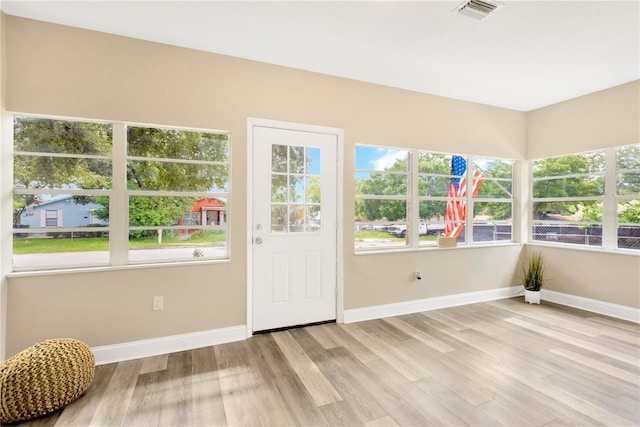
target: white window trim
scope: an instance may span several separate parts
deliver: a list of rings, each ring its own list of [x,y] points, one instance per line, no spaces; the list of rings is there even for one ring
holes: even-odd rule
[[[618,149],[638,144],[628,144],[619,146],[574,153],[531,159],[527,163],[529,169],[528,176],[529,207],[527,234],[527,243],[542,246],[559,247],[593,251],[600,251],[631,254],[638,254],[638,249],[619,248],[617,235],[618,221],[617,205],[619,200],[634,199],[640,199],[640,195],[617,195],[617,170],[616,153]],[[563,242],[555,243],[547,241],[533,239],[533,227],[536,223],[533,219],[532,210],[534,202],[542,202],[587,201],[590,200],[603,201],[603,218],[600,224],[602,228],[602,246],[569,243]],[[575,155],[587,154],[595,152],[605,152],[605,173],[579,174],[570,174],[561,177],[581,177],[593,175],[604,175],[605,183],[604,196],[588,196],[533,198],[533,182],[540,179],[533,180],[533,163],[540,160]],[[560,178],[560,176],[553,176],[548,179]],[[580,224],[578,221],[570,224]]]
[[[355,200],[404,200],[407,204],[407,231],[406,244],[402,246],[381,246],[377,248],[354,248],[355,253],[359,254],[431,249],[437,249],[437,245],[420,244],[418,222],[420,217],[419,212],[420,202],[425,200],[436,201],[461,200],[466,201],[465,234],[465,243],[459,247],[476,247],[514,244],[521,233],[516,231],[516,227],[520,227],[516,220],[517,193],[516,189],[518,180],[516,179],[517,161],[513,159],[475,155],[466,155],[453,153],[383,146],[368,144],[355,144],[354,149],[358,146],[406,151],[408,155],[407,161],[408,165],[408,187],[407,195],[383,195],[355,194]],[[431,197],[419,196],[419,188],[418,184],[420,175],[446,176],[447,175],[419,173],[418,166],[420,152],[462,156],[467,163],[466,173],[466,182],[467,190],[465,198],[456,198],[452,199],[446,196],[435,196]],[[512,165],[512,180],[495,178],[512,183],[512,191],[511,198],[472,198],[473,174],[473,168],[467,167],[476,157],[510,161]],[[473,209],[474,201],[485,202],[497,201],[512,204],[511,235],[511,240],[477,241],[473,242]],[[359,173],[385,173],[406,175],[407,172],[354,169],[354,176]]]
[[[42,115],[23,113],[6,113],[11,126],[6,129],[10,136],[11,148],[3,152],[3,157],[12,166],[6,169],[12,174],[6,189],[10,194],[27,195],[31,194],[105,196],[109,197],[109,224],[102,230],[109,233],[109,264],[70,265],[61,267],[65,271],[74,271],[110,267],[125,268],[129,266],[162,266],[177,262],[182,263],[192,261],[184,258],[175,259],[149,260],[137,262],[129,260],[129,230],[153,230],[161,227],[153,226],[129,226],[128,212],[129,208],[128,204],[129,196],[176,196],[222,198],[226,199],[226,219],[224,224],[212,226],[163,226],[162,229],[186,229],[226,230],[226,249],[224,257],[209,257],[199,260],[198,263],[210,261],[215,262],[228,262],[231,255],[230,234],[231,208],[231,168],[232,148],[230,132],[211,129],[204,129],[124,122],[97,120],[83,118]],[[63,153],[13,151],[13,120],[15,116],[45,119],[108,124],[112,125],[112,143],[111,156],[97,155],[83,155]],[[112,189],[22,189],[13,187],[13,158],[18,155],[55,157],[62,158],[87,158],[112,161]],[[228,162],[200,160],[155,158],[127,156],[127,130],[129,126],[222,134],[227,136]],[[216,192],[140,191],[127,189],[127,160],[142,160],[162,162],[226,166],[228,170],[228,190],[224,192]],[[61,211],[58,211],[58,226],[55,232],[81,232],[87,229],[79,227],[63,227]],[[12,257],[8,257],[8,273],[34,273],[56,271],[49,269],[23,269],[15,270],[10,267]],[[17,232],[9,221],[8,227],[11,237]],[[52,227],[41,226],[43,231]],[[12,213],[7,218],[12,219]],[[45,215],[44,209],[40,214]]]

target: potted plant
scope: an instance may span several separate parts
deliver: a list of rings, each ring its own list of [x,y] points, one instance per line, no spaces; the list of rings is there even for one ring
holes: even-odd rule
[[[545,275],[546,264],[542,254],[538,251],[534,251],[529,257],[527,261],[523,263],[523,283],[525,294],[525,301],[531,304],[540,304],[540,291],[545,281],[544,273]]]

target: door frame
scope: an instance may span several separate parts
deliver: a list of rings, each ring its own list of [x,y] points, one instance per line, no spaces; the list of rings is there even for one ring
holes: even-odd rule
[[[247,283],[246,294],[246,327],[247,337],[251,337],[253,333],[253,320],[252,316],[253,306],[253,255],[252,251],[253,241],[253,180],[254,176],[253,171],[254,162],[253,153],[253,127],[266,127],[278,129],[335,135],[337,144],[336,151],[336,222],[337,226],[336,237],[336,322],[344,323],[343,284],[343,242],[343,217],[343,204],[344,200],[343,191],[343,173],[344,133],[343,129],[297,123],[247,117],[247,133],[246,137],[247,143],[247,206],[246,211],[247,215],[246,232],[246,279]]]

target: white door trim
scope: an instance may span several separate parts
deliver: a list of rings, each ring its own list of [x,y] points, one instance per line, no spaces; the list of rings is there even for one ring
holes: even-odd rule
[[[336,320],[340,323],[344,323],[343,296],[343,252],[344,248],[343,235],[343,214],[344,210],[343,181],[344,134],[343,129],[289,122],[248,117],[247,122],[247,194],[246,250],[246,274],[247,286],[246,293],[247,298],[246,303],[247,337],[252,336],[253,326],[252,314],[253,310],[253,258],[252,254],[253,214],[253,168],[254,164],[253,153],[253,128],[257,126],[316,133],[322,133],[336,136],[337,140],[336,195],[337,225],[336,246]]]

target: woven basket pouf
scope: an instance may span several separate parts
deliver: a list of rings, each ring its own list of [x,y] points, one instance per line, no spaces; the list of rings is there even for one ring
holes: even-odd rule
[[[7,423],[22,421],[56,411],[80,397],[89,387],[95,374],[95,358],[89,347],[83,342],[69,338],[45,340],[26,349],[7,360],[0,367],[0,421]]]

